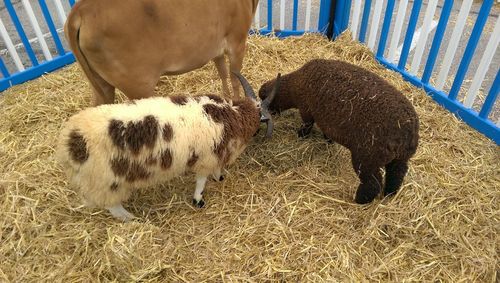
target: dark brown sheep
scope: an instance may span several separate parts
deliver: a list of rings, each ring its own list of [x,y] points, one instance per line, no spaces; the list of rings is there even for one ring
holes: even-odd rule
[[[360,67],[342,61],[317,59],[307,63],[299,69],[282,77],[279,88],[268,109],[273,112],[279,112],[298,107],[304,125],[298,131],[299,138],[309,135],[315,122],[327,138],[348,148],[351,153],[352,164],[361,181],[356,193],[355,202],[362,204],[372,202],[381,190],[383,181],[380,168],[386,167],[386,178],[384,196],[395,193],[399,189],[408,170],[408,161],[415,154],[418,144],[419,119],[410,101],[395,88],[382,78]],[[261,99],[266,99],[277,79],[275,79],[264,83],[259,92]]]

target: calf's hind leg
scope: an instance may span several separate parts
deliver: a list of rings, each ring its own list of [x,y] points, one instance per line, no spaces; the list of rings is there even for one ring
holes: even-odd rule
[[[403,182],[405,176],[408,170],[408,161],[398,160],[394,160],[385,166],[386,170],[386,179],[384,191],[384,196],[396,193],[399,189]]]

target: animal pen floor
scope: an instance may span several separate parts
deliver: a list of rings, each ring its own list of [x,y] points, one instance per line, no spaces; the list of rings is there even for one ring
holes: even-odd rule
[[[63,121],[79,110],[90,105],[91,91],[79,68],[75,64],[51,74],[8,90],[0,98],[0,235],[0,281],[92,281],[96,280],[145,281],[249,281],[282,280],[295,282],[307,280],[370,281],[467,281],[496,282],[499,268],[500,200],[500,148],[438,106],[422,91],[402,80],[401,76],[380,66],[366,48],[343,37],[334,43],[315,35],[282,40],[252,36],[249,41],[243,72],[256,90],[266,80],[273,78],[278,71],[288,73],[312,58],[337,58],[368,68],[390,81],[412,101],[420,117],[420,144],[402,189],[394,198],[376,200],[371,205],[354,205],[353,198],[358,181],[352,169],[348,151],[340,146],[327,144],[316,127],[312,138],[300,141],[295,135],[300,123],[299,113],[292,111],[277,117],[273,140],[263,141],[261,132],[244,153],[226,173],[226,180],[221,183],[209,182],[205,193],[206,207],[199,210],[190,205],[195,184],[193,176],[187,176],[133,195],[125,207],[140,218],[134,222],[122,223],[112,218],[108,212],[82,207],[76,194],[67,188],[66,180],[52,156],[59,128]],[[180,76],[163,78],[158,87],[158,94],[187,93],[220,93],[221,85],[212,62],[202,69]]]

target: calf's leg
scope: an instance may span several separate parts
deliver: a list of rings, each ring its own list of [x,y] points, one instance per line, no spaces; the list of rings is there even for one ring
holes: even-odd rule
[[[229,54],[230,70],[232,72],[240,72],[242,68],[245,51],[245,39],[233,39],[230,45],[229,51],[228,56]],[[239,93],[240,89],[240,83],[238,78],[231,72],[231,82],[233,90],[233,96],[238,97],[241,95]]]
[[[215,57],[213,60],[218,72],[218,74],[222,82],[222,87],[224,96],[229,97],[231,96],[227,80],[228,78],[228,72],[226,64],[224,55],[220,55],[222,56]]]

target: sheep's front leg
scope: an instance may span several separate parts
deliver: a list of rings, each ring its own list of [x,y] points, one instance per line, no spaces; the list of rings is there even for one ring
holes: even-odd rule
[[[217,169],[217,170],[213,175],[213,176],[214,181],[223,181],[224,179],[224,175],[222,175],[221,170],[222,169]]]
[[[125,222],[127,222],[135,218],[135,216],[127,211],[122,205],[123,204],[120,204],[110,207],[107,208],[112,215],[116,218],[121,220]]]
[[[207,180],[207,176],[197,176],[196,181],[196,187],[193,198],[193,205],[197,206],[197,207],[201,208],[203,207],[205,203],[202,196],[205,185]]]
[[[311,132],[314,125],[314,119],[310,113],[306,111],[301,109],[300,112],[301,117],[304,123],[298,131],[297,133],[299,138],[303,138],[309,136],[309,135]]]

